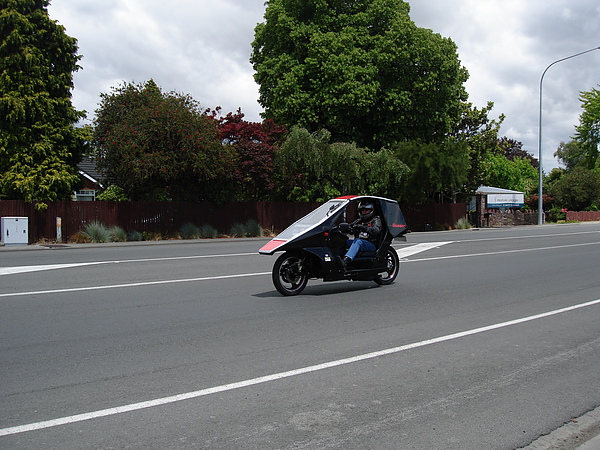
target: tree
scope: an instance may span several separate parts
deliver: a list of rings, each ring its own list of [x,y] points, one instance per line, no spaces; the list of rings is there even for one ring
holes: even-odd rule
[[[555,204],[560,207],[578,211],[600,207],[600,173],[598,169],[590,170],[582,166],[578,166],[569,172],[564,173],[548,187],[549,193],[556,200]]]
[[[280,174],[280,187],[290,201],[324,201],[330,198],[348,194],[385,196],[394,197],[398,192],[400,184],[407,170],[406,166],[386,149],[376,152],[357,147],[354,143],[331,142],[331,134],[326,129],[311,133],[307,130],[299,127],[294,127],[279,151],[275,161],[276,167]]]
[[[232,147],[236,153],[238,162],[237,167],[233,174],[233,180],[235,184],[235,193],[232,198],[240,201],[259,200],[266,200],[272,198],[276,191],[276,182],[274,178],[274,161],[276,149],[281,143],[288,132],[286,127],[277,125],[274,121],[267,119],[261,123],[245,121],[243,113],[239,110],[235,114],[229,113],[224,117],[217,118],[218,111],[214,111],[212,115],[217,121],[218,137],[224,144]]]
[[[538,179],[538,172],[533,166],[530,158],[517,157],[513,160],[508,159],[506,156],[497,154],[487,154],[484,164],[484,177],[483,184],[496,187],[524,192],[528,195],[532,193],[537,187]]]
[[[577,140],[572,140],[566,143],[562,141],[554,155],[558,159],[559,163],[563,165],[568,172],[579,166],[587,167],[588,157],[582,145]]]
[[[83,133],[74,126],[86,113],[74,109],[71,102],[72,74],[79,69],[76,40],[65,33],[65,29],[50,18],[47,9],[49,0],[0,0],[0,117],[0,198],[19,199],[35,203],[37,209],[45,209],[48,201],[69,198],[79,181],[76,165],[79,161],[83,150]]]
[[[400,201],[408,203],[432,203],[437,201],[444,202],[444,193],[450,202],[454,202],[456,193],[467,183],[470,165],[469,152],[469,147],[465,141],[449,138],[440,144],[434,143],[410,142],[398,144],[394,149],[394,155],[400,160],[407,164],[410,171],[404,181],[399,195]]]
[[[463,86],[469,74],[460,64],[455,43],[429,30],[417,27],[409,18],[409,4],[401,0],[269,0],[265,14],[265,22],[257,25],[251,58],[260,95],[259,102],[265,109],[264,116],[289,126],[298,125],[314,132],[323,129],[331,130],[333,141],[354,142],[360,147],[379,149],[397,142],[416,140],[440,143],[460,119],[461,103],[468,97]]]
[[[522,142],[517,141],[506,137],[502,137],[498,142],[498,146],[501,152],[508,160],[513,161],[519,159],[525,159],[529,160],[531,165],[536,169],[539,168],[539,161],[532,155],[528,151],[523,150],[522,146],[523,146]]]
[[[474,192],[480,185],[485,184],[485,162],[488,156],[492,154],[497,154],[501,151],[498,146],[498,132],[505,117],[502,113],[498,119],[490,119],[489,115],[494,106],[494,102],[488,102],[486,106],[480,109],[472,105],[472,103],[463,103],[461,106],[461,116],[460,120],[453,129],[449,136],[453,139],[459,142],[463,142],[468,146],[469,152],[469,167],[467,168],[466,179],[464,186],[454,188],[468,195]]]
[[[588,92],[582,92],[580,99],[584,110],[580,116],[580,123],[576,128],[576,133],[575,138],[580,144],[587,156],[587,168],[591,169],[598,166],[598,162],[600,142],[600,90],[593,88]]]
[[[111,94],[101,94],[101,102],[95,119],[94,142],[98,164],[110,184],[115,184],[122,188],[127,196],[133,200],[207,200],[224,201],[236,163],[235,155],[229,146],[223,146],[218,138],[216,124],[190,96],[173,93],[163,93],[151,79],[143,85],[125,84],[117,88]]]

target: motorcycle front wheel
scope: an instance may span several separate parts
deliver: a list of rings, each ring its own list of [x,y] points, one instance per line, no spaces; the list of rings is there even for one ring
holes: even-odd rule
[[[400,264],[399,258],[397,253],[394,248],[390,247],[387,251],[386,258],[386,269],[380,273],[375,276],[374,280],[377,284],[382,285],[388,285],[394,282],[399,272]]]
[[[298,254],[288,253],[283,253],[276,261],[273,268],[272,275],[273,282],[278,292],[285,296],[291,296],[299,294],[306,287],[308,280],[308,275],[302,271],[302,259]]]

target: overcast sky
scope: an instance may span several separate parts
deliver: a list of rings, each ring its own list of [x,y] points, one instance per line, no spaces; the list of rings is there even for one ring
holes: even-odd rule
[[[74,107],[87,111],[91,120],[99,103],[99,95],[125,82],[143,83],[151,78],[166,92],[173,91],[190,95],[205,108],[222,107],[224,113],[241,108],[249,121],[260,121],[261,106],[257,103],[258,93],[249,59],[256,24],[263,21],[264,0],[92,0],[51,0],[49,16],[65,27],[68,34],[78,40],[81,70],[75,74]],[[543,70],[554,61],[600,46],[600,2],[595,0],[410,0],[412,19],[416,24],[452,39],[458,46],[459,58],[471,75],[466,85],[470,102],[481,108],[489,101],[496,103],[491,118],[497,118],[502,112],[507,116],[500,134],[522,142],[524,149],[538,157],[539,86]],[[558,165],[552,156],[560,142],[570,140],[581,114],[580,91],[588,91],[600,84],[600,49],[553,65],[545,75],[543,85],[543,163],[545,172]]]

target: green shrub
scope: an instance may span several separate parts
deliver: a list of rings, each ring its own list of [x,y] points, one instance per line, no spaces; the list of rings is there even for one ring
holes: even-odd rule
[[[562,208],[558,207],[555,207],[551,208],[546,217],[549,222],[555,222],[564,221],[566,218],[566,213]]]
[[[110,237],[110,240],[114,242],[125,242],[128,240],[128,236],[124,229],[121,229],[123,228],[116,226],[114,226],[107,230]]]
[[[197,226],[190,222],[188,222],[181,226],[180,231],[179,229],[180,236],[184,239],[196,239],[200,237],[201,231]]]
[[[247,221],[245,225],[246,229],[246,236],[251,237],[262,237],[263,235],[263,230],[259,223],[258,222],[252,219],[251,219]]]
[[[112,201],[121,202],[129,200],[123,189],[120,187],[115,185],[111,185],[97,196],[96,199],[102,201]]]
[[[230,230],[229,235],[232,237],[245,237],[246,235],[246,227],[244,224],[238,223],[234,223],[236,224],[233,224]]]
[[[128,236],[128,240],[131,241],[142,241],[143,239],[143,234],[137,231],[133,230],[129,232]]]
[[[217,230],[213,227],[211,225],[205,224],[200,227],[199,233],[199,237],[202,238],[216,238],[218,234]]]
[[[458,219],[455,225],[455,229],[470,229],[471,227],[471,225],[467,219],[468,218],[462,218]]]
[[[111,237],[107,228],[100,222],[95,221],[83,227],[85,228],[80,233],[81,237],[82,237],[93,243],[102,243],[109,242]]]

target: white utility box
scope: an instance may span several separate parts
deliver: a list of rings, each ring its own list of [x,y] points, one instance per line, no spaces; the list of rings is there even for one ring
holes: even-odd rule
[[[28,245],[29,236],[28,233],[28,217],[0,217],[1,242],[6,246],[13,245]]]

